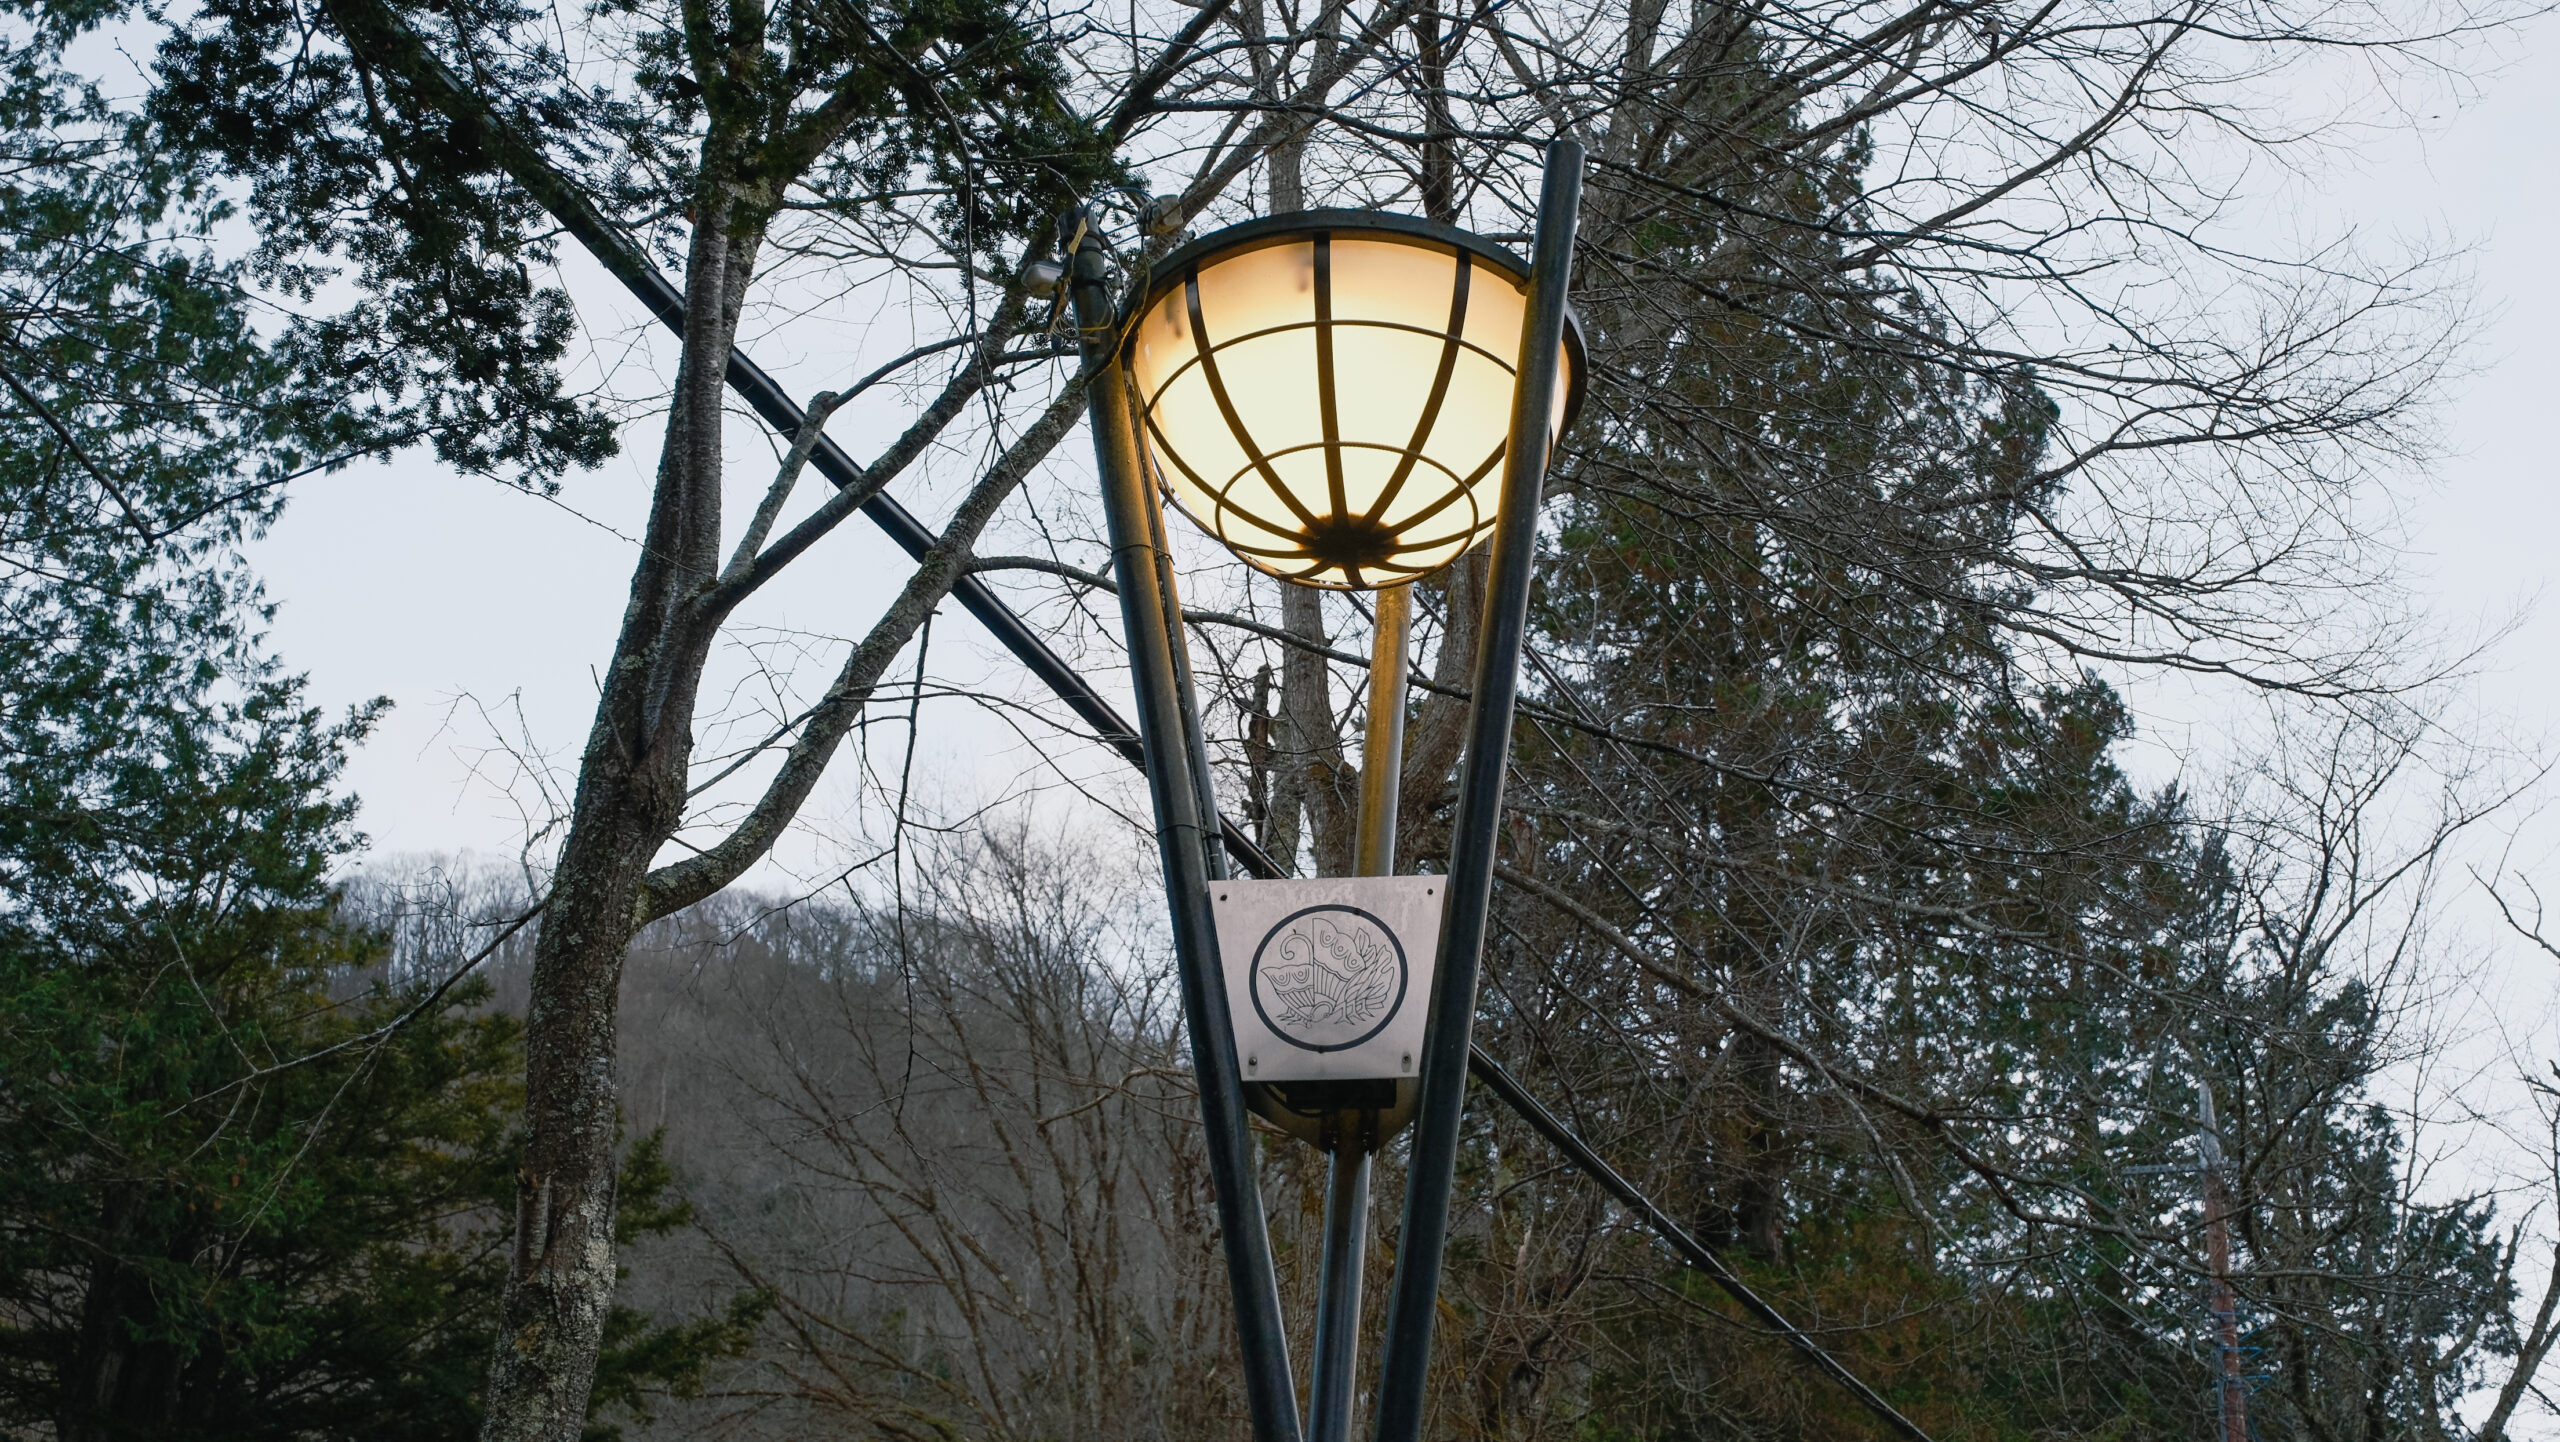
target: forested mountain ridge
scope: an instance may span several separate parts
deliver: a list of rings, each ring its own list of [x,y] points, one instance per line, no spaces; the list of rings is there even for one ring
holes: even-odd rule
[[[999,827],[995,840],[946,843],[909,911],[739,896],[655,929],[633,955],[627,1108],[636,1126],[666,1126],[668,1154],[704,1228],[641,1251],[634,1300],[693,1311],[745,1287],[769,1289],[775,1316],[743,1359],[712,1367],[702,1399],[661,1405],[655,1436],[950,1428],[961,1435],[1176,1438],[1239,1426],[1214,1239],[1164,952],[1131,913],[1145,882],[1052,835]],[[2502,1382],[2515,1290],[2485,1203],[2412,1204],[2394,1119],[2369,1092],[2385,1059],[2372,990],[2283,968],[2263,952],[2218,979],[2156,968],[2148,996],[2051,1004],[1968,1029],[2072,1107],[1992,1161],[2028,1198],[2085,1195],[2087,1212],[2024,1221],[1912,1120],[1823,1093],[1799,1072],[1756,1090],[1726,1052],[1650,1053],[1573,1032],[1608,1015],[1609,963],[1567,953],[1554,975],[1586,989],[1542,1015],[1498,1008],[1488,1043],[1540,1079],[1592,1141],[1935,1437],[2191,1437],[2215,1425],[2198,1177],[2180,1168],[2194,1124],[2190,1065],[2090,1066],[2091,1040],[2204,1012],[2193,1054],[2218,1073],[2243,1234],[2239,1260],[2256,1430],[2268,1436],[2457,1436],[2447,1404],[2467,1386]],[[1472,1109],[1436,1436],[1857,1437],[1875,1425],[1495,1105]],[[1324,1177],[1312,1156],[1272,1138],[1265,1181],[1291,1316],[1308,1318]],[[1733,1221],[1755,1181],[1771,1196],[1770,1256]],[[1563,995],[1516,951],[1504,958],[1503,991],[1544,1000]],[[2249,882],[2211,857],[2227,921]],[[1885,1060],[1851,1083],[1911,1080]],[[502,997],[523,985],[519,962],[501,972]]]

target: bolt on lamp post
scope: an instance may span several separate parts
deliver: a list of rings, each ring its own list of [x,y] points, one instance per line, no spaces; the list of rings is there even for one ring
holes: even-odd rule
[[[1308,1420],[1315,1442],[1348,1442],[1370,1152],[1409,1119],[1417,1124],[1379,1391],[1379,1442],[1417,1438],[1466,1080],[1468,1049],[1546,458],[1577,406],[1587,366],[1565,300],[1583,151],[1575,141],[1550,146],[1532,265],[1454,227],[1379,212],[1315,211],[1250,221],[1184,245],[1155,266],[1125,315],[1113,305],[1104,254],[1081,211],[1061,222],[1110,535],[1173,923],[1173,934],[1257,1442],[1298,1442],[1298,1412],[1244,1113],[1248,1107],[1332,1154]],[[1407,952],[1394,924],[1348,903],[1297,908],[1376,921],[1386,940],[1320,933],[1355,974],[1395,978],[1354,1021],[1387,1015],[1353,1038],[1332,990],[1317,1021],[1306,977],[1342,974],[1236,956],[1234,912],[1212,912],[1258,883],[1228,882],[1159,503],[1150,482],[1247,563],[1287,583],[1377,593],[1356,872],[1391,877],[1413,580],[1446,566],[1491,533],[1492,551],[1448,876],[1354,883],[1391,915],[1437,918],[1427,997],[1406,998]]]

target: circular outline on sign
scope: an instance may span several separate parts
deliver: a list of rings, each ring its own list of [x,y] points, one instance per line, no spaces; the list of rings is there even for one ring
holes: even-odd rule
[[[1410,986],[1410,961],[1395,929],[1375,914],[1359,906],[1337,903],[1325,903],[1302,908],[1276,921],[1256,947],[1248,967],[1248,992],[1258,1018],[1274,1037],[1298,1049],[1321,1053],[1336,1052],[1360,1046],[1376,1037],[1399,1015]],[[1374,1027],[1353,1040],[1331,1045],[1317,1045],[1298,1040],[1271,1020],[1260,997],[1261,961],[1271,941],[1295,920],[1318,912],[1342,912],[1361,917],[1378,926],[1394,949],[1399,969],[1395,999]]]

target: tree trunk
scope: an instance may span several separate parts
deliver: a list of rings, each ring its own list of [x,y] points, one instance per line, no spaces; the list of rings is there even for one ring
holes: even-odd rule
[[[1318,876],[1351,875],[1357,814],[1358,770],[1347,761],[1332,703],[1327,660],[1302,646],[1284,651],[1280,705],[1291,752],[1283,752],[1281,764],[1298,772]],[[1306,586],[1282,585],[1283,627],[1317,649],[1329,646],[1322,613],[1322,593]]]
[[[1408,723],[1399,810],[1397,854],[1410,862],[1445,858],[1446,807],[1452,802],[1454,770],[1465,746],[1468,703],[1462,696],[1438,690],[1425,695]],[[1432,668],[1432,680],[1440,686],[1462,691],[1470,684],[1488,561],[1481,547],[1460,558],[1437,578],[1414,584],[1440,590],[1444,627]]]
[[[614,1063],[619,976],[640,879],[658,843],[628,803],[636,777],[599,774],[592,754],[538,944],[527,1034],[527,1146],[517,1183],[517,1233],[482,1436],[512,1442],[572,1442],[581,1433],[615,1275],[613,1244],[616,1106]]]
[[[60,1442],[101,1442],[166,1432],[184,1415],[182,1387],[187,1357],[169,1342],[145,1339],[156,1310],[150,1282],[117,1255],[104,1255],[91,1263],[76,1349],[59,1383],[55,1430]],[[125,1237],[128,1221],[141,1202],[130,1187],[119,1186],[108,1192],[105,1220],[109,1237]]]
[[[722,390],[737,314],[753,264],[755,236],[731,236],[731,192],[717,132],[705,147],[705,173],[687,272],[687,324],[653,505],[623,624],[582,761],[570,821],[536,942],[527,1032],[527,1149],[517,1181],[517,1235],[489,1382],[482,1436],[488,1442],[576,1442],[581,1435],[616,1275],[613,1238],[618,1112],[615,1071],[618,989],[623,955],[641,920],[641,891],[651,862],[681,819],[692,746],[691,721],[705,648],[699,628],[686,625],[684,602],[716,576],[720,525]]]

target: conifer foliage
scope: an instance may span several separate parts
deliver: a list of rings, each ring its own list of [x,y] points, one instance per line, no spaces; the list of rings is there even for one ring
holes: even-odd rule
[[[348,912],[333,878],[361,844],[339,773],[378,711],[325,718],[259,644],[265,605],[236,548],[271,517],[294,476],[429,438],[454,461],[535,472],[598,454],[600,432],[537,362],[515,401],[495,404],[482,376],[463,415],[437,366],[391,374],[353,342],[362,320],[286,316],[253,300],[251,267],[221,260],[209,238],[229,213],[203,167],[63,66],[64,49],[122,13],[113,5],[14,6],[0,69],[0,678],[0,1435],[64,1438],[448,1438],[473,1431],[504,1264],[521,1091],[521,1022],[483,1006],[485,987],[436,988],[439,957],[392,957],[389,937]],[[632,1312],[614,1318],[614,1397],[683,1377],[737,1334],[729,1319],[663,1330]],[[630,1152],[631,1230],[681,1225],[654,1141]]]

